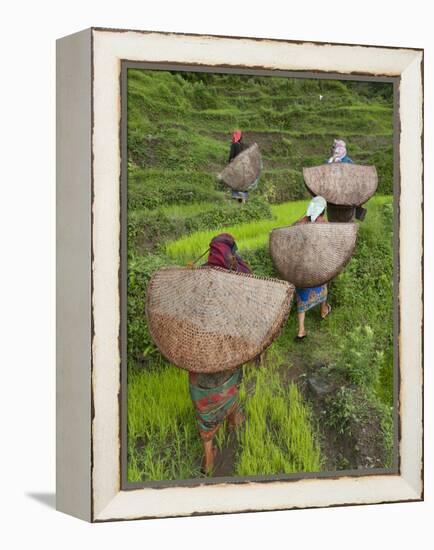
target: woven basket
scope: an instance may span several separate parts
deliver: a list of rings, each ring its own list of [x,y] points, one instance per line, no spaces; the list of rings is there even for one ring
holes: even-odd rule
[[[333,163],[307,168],[303,168],[303,174],[305,183],[309,191],[314,195],[319,195],[325,198],[327,202],[336,205],[359,206],[363,204],[375,193],[378,183],[378,179],[375,166],[365,166],[346,163]]]
[[[246,191],[259,178],[261,171],[261,156],[258,145],[255,143],[243,151],[232,160],[218,176],[218,179],[222,181],[231,188],[236,191]]]
[[[195,372],[210,373],[233,369],[253,359],[272,343],[289,313],[294,287],[285,281],[257,277],[249,274],[230,272],[224,269],[205,267],[192,269],[177,267],[168,267],[156,271],[150,281],[147,291],[146,312],[150,334],[161,352],[169,361],[179,367]]]
[[[301,288],[317,286],[328,282],[340,272],[351,258],[355,247],[358,225],[353,223],[329,223],[319,224],[309,223],[274,229],[270,235],[270,252],[275,266],[282,278]]]

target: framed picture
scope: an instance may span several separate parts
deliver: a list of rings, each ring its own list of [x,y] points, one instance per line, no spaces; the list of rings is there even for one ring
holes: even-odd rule
[[[423,300],[423,50],[91,28],[57,41],[57,508],[91,522],[421,500],[423,496],[423,369],[422,346]]]

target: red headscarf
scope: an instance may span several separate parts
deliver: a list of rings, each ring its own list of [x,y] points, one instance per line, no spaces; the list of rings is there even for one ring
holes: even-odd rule
[[[241,140],[242,136],[242,132],[239,130],[237,130],[233,132],[232,137],[232,143],[236,143]]]
[[[210,250],[208,260],[204,265],[207,266],[213,266],[240,272],[251,273],[251,271],[247,264],[244,262],[236,252],[235,240],[232,235],[226,233],[222,233],[213,238],[210,243]]]

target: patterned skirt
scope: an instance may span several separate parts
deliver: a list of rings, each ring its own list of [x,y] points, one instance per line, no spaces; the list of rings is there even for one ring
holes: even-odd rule
[[[196,413],[196,417],[201,438],[206,441],[212,439],[217,431],[228,415],[235,411],[238,406],[238,391],[242,378],[242,366],[232,371],[225,373],[205,374],[189,373],[189,387],[191,398],[195,407]]]
[[[325,284],[320,286],[308,288],[296,288],[296,292],[297,312],[300,313],[305,312],[317,305],[327,300],[327,284]]]

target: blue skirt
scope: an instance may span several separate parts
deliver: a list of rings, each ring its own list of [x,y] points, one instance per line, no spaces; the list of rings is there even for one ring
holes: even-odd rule
[[[315,287],[307,288],[296,288],[296,292],[297,310],[298,313],[305,312],[317,305],[327,300],[327,284],[326,284]]]

